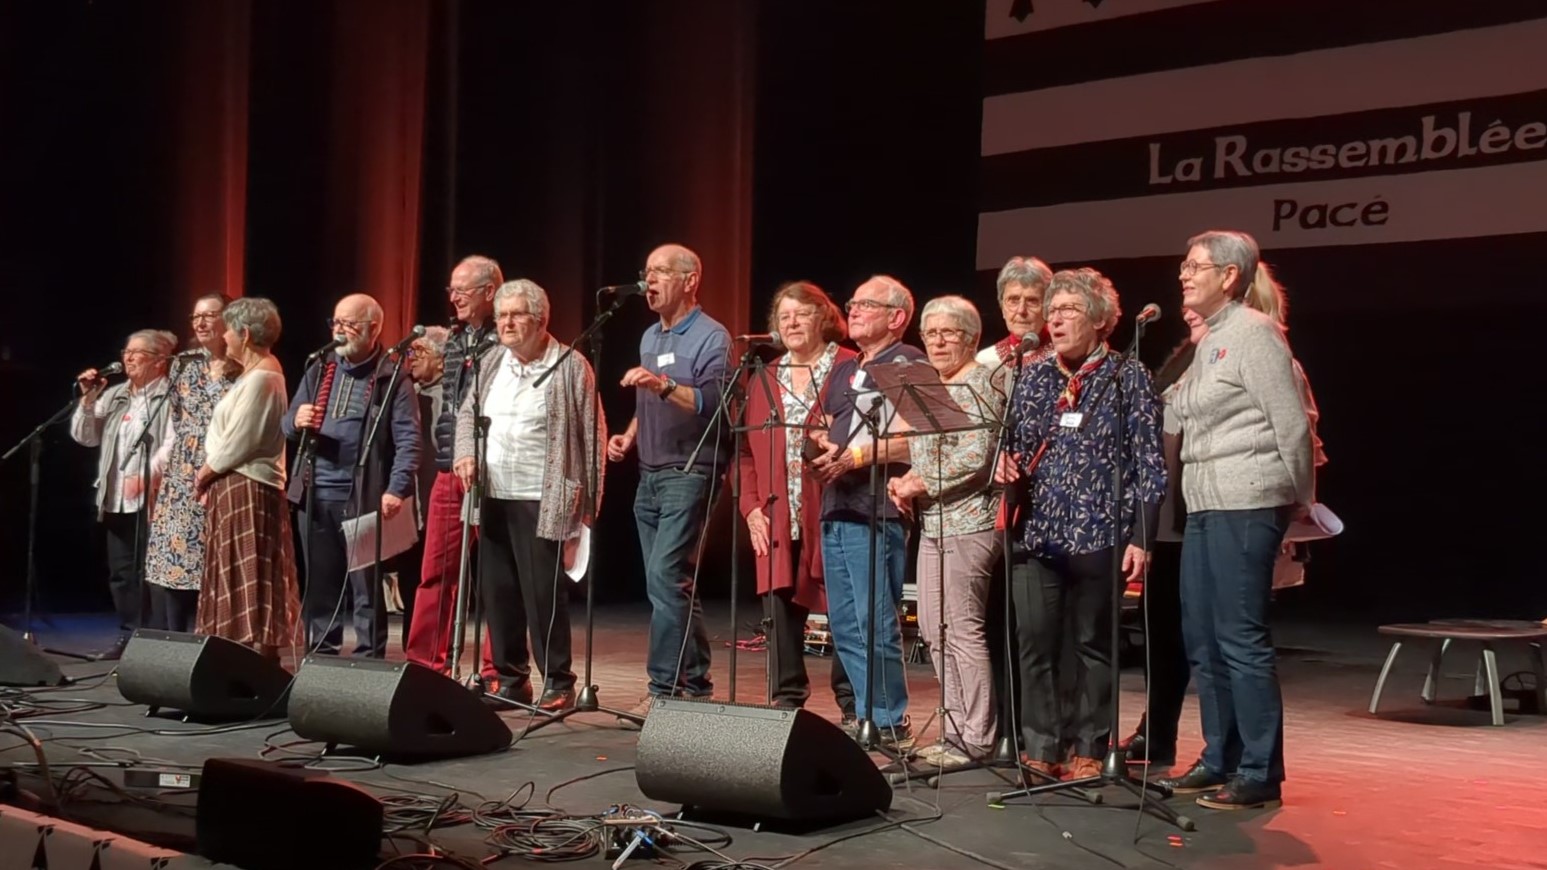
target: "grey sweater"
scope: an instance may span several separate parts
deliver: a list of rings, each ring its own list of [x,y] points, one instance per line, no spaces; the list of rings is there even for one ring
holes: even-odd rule
[[[1234,301],[1208,319],[1209,333],[1198,346],[1194,361],[1178,387],[1173,406],[1181,425],[1182,493],[1189,512],[1212,510],[1243,510],[1291,505],[1311,505],[1314,501],[1313,445],[1309,420],[1296,382],[1291,352],[1279,327],[1267,316]]]

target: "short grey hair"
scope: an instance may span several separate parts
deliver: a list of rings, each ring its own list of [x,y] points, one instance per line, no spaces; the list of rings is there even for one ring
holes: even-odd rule
[[[1225,230],[1209,230],[1194,236],[1188,240],[1187,247],[1205,246],[1213,263],[1223,266],[1236,266],[1238,274],[1234,285],[1226,290],[1231,299],[1240,299],[1254,281],[1261,251],[1255,239],[1245,232]]]
[[[142,329],[129,334],[126,344],[138,340],[145,342],[156,355],[163,357],[169,356],[176,351],[177,339],[173,333],[164,330]]]
[[[1112,282],[1098,271],[1088,266],[1076,269],[1062,270],[1054,274],[1045,293],[1049,309],[1052,299],[1059,294],[1077,295],[1085,301],[1086,315],[1096,327],[1099,338],[1105,340],[1111,333],[1121,315],[1119,298]]]
[[[497,312],[501,300],[516,298],[525,300],[528,312],[537,316],[542,324],[546,325],[549,321],[550,311],[548,297],[544,289],[529,279],[519,278],[503,283],[496,292],[493,301]]]
[[[998,300],[1002,305],[1008,285],[1016,283],[1036,288],[1044,293],[1053,276],[1053,271],[1045,262],[1035,257],[1026,257],[1016,256],[1007,261],[999,272],[996,283]]]
[[[277,308],[271,300],[259,297],[242,297],[234,301],[221,312],[221,317],[226,326],[235,332],[247,331],[248,342],[255,347],[266,350],[272,347],[280,337],[282,324]]]
[[[928,319],[936,315],[948,317],[957,327],[966,331],[970,338],[969,345],[975,350],[982,334],[982,320],[976,306],[964,297],[957,295],[947,295],[934,298],[925,304],[919,316],[921,333]]]
[[[499,285],[504,283],[503,273],[497,261],[487,256],[481,255],[469,255],[461,260],[456,266],[471,265],[476,269],[478,285],[489,284]]]
[[[426,328],[425,334],[417,340],[434,356],[444,356],[445,346],[450,334],[448,328],[444,326],[431,326]]]
[[[670,255],[669,260],[674,268],[686,272],[702,274],[702,266],[701,259],[697,253],[685,246],[675,245],[677,249]]]
[[[868,280],[879,282],[887,292],[887,303],[905,311],[907,317],[911,320],[915,310],[914,297],[910,290],[894,277],[884,274],[875,274]]]

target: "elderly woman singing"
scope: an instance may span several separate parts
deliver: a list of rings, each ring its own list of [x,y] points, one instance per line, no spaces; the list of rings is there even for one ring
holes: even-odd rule
[[[547,331],[551,310],[547,292],[530,280],[518,279],[501,284],[494,296],[494,321],[500,344],[482,356],[476,395],[488,424],[484,469],[487,483],[480,525],[481,595],[489,629],[492,660],[499,677],[497,696],[519,704],[532,703],[531,660],[535,657],[545,685],[536,706],[552,713],[574,706],[575,697],[566,571],[576,560],[583,527],[593,526],[602,499],[602,476],[594,461],[607,438],[593,371],[583,356],[573,353],[560,362],[566,348]],[[474,393],[469,392],[457,416],[453,470],[465,487],[472,487],[478,472],[474,426]]]
[[[1130,582],[1143,576],[1167,480],[1160,442],[1160,405],[1148,372],[1135,360],[1120,359],[1105,344],[1121,313],[1112,282],[1091,268],[1056,272],[1047,290],[1049,333],[1055,355],[1023,373],[1012,396],[1015,423],[1008,439],[1010,455],[1001,465],[1000,480],[1025,480],[1030,506],[1016,522],[1011,582],[1020,657],[1025,764],[1045,774],[1077,780],[1098,774],[1110,739],[1110,686],[1115,676],[1109,629],[1113,557],[1120,558],[1122,571]],[[1072,707],[1062,703],[1058,666],[1066,624],[1074,632],[1077,697]],[[1114,505],[1114,463],[1121,472],[1123,503]]]
[[[888,483],[889,494],[898,507],[920,518],[922,529],[918,556],[919,626],[928,644],[937,675],[941,679],[947,716],[941,731],[944,740],[917,753],[922,761],[948,768],[962,766],[991,752],[996,729],[992,674],[984,621],[992,572],[1001,555],[994,526],[1000,496],[992,484],[997,422],[1005,400],[994,382],[996,367],[974,360],[983,325],[977,309],[960,295],[934,298],[923,307],[920,324],[926,352],[950,396],[978,428],[916,436],[911,446],[912,470]],[[949,630],[940,638],[941,612]]]
[[[807,426],[819,424],[821,402],[834,364],[855,357],[855,352],[837,345],[847,334],[844,314],[823,290],[810,282],[793,281],[779,287],[771,304],[769,330],[778,333],[786,351],[771,368],[761,370],[746,388],[745,434],[739,459],[742,484],[740,503],[756,562],[758,595],[763,599],[769,659],[769,701],[779,707],[804,707],[811,693],[804,661],[805,629],[810,612],[825,612],[820,533],[822,481],[804,462]],[[855,694],[839,659],[833,655],[830,682],[845,726],[855,718]]]

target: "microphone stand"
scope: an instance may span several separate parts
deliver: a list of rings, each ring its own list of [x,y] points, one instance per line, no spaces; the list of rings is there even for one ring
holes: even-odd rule
[[[593,682],[593,662],[595,559],[597,535],[593,533],[590,538],[586,564],[586,603],[585,658],[582,686],[573,705],[556,713],[547,713],[544,718],[533,717],[523,734],[528,734],[548,725],[563,721],[579,713],[603,713],[642,728],[645,718],[629,712],[602,706],[599,701],[599,688]],[[592,370],[599,373],[602,351],[601,328],[614,316],[628,296],[615,294],[608,306],[599,310],[592,323],[574,339],[552,367],[540,374],[533,384],[535,390],[583,343],[590,342]],[[593,437],[590,460],[597,482],[601,480],[603,472],[597,439]]]
[[[43,436],[48,429],[71,415],[80,398],[72,397],[65,405],[37,426],[19,442],[0,456],[0,464],[9,459],[24,447],[29,448],[29,505],[25,586],[23,639],[34,644],[38,643],[34,629],[34,604],[37,594],[36,548]],[[86,661],[94,661],[90,655],[50,648],[42,647],[44,653]]]
[[[1195,822],[1163,803],[1149,800],[1151,791],[1163,799],[1172,797],[1172,790],[1160,784],[1134,778],[1128,772],[1126,754],[1119,746],[1118,736],[1121,726],[1120,703],[1120,674],[1117,658],[1121,634],[1121,608],[1123,591],[1126,587],[1122,570],[1124,544],[1121,540],[1121,521],[1124,512],[1123,457],[1127,442],[1126,419],[1122,388],[1119,384],[1114,392],[1115,414],[1115,431],[1112,482],[1112,548],[1110,569],[1109,654],[1111,661],[1109,734],[1107,753],[1100,773],[1089,777],[1028,787],[1015,792],[989,796],[989,804],[998,804],[1009,798],[1092,787],[1119,786],[1139,798],[1139,812],[1147,811],[1185,831],[1195,831]],[[1135,359],[1145,323],[1141,318],[1135,322],[1135,331],[1127,353],[1119,357],[1107,385],[1115,384],[1128,364]],[[1098,394],[1086,414],[1086,420],[1093,413],[1102,396]],[[1143,508],[1137,508],[1141,523]]]
[[[304,572],[307,589],[302,606],[302,619],[306,624],[306,641],[312,652],[319,648],[328,629],[324,627],[323,638],[310,638],[310,616],[304,602],[317,594],[314,584],[314,557],[315,543],[312,538],[315,519],[315,482],[316,438],[325,420],[327,408],[317,409],[319,417],[314,426],[301,428],[297,450],[297,465],[301,471],[304,489],[302,514],[304,521],[302,531]],[[314,406],[327,362],[321,358],[323,352],[312,354],[311,359],[316,360],[311,388],[311,395]]]
[[[739,641],[738,609],[739,573],[740,498],[742,482],[739,461],[746,403],[744,395],[734,415],[729,408],[739,391],[741,376],[762,360],[749,344],[735,370],[731,373],[719,395],[717,406],[697,444],[681,470],[685,473],[689,472],[714,429],[715,419],[723,415],[732,432],[733,443],[731,455],[736,458],[733,469],[727,469],[730,484],[731,518],[730,561],[730,606],[731,640],[729,659],[728,701],[736,702],[737,656]]]
[[[882,443],[880,417],[885,404],[884,394],[878,394],[875,400],[865,412],[857,412],[869,433],[874,454],[870,467],[870,482],[871,507],[869,521],[869,545],[867,573],[867,601],[868,613],[865,656],[866,680],[865,716],[856,719],[855,741],[866,751],[879,753],[898,763],[909,753],[882,744],[878,727],[874,721],[874,701],[876,678],[876,637],[877,633],[876,604],[878,593],[877,549],[880,532],[881,490],[879,449]],[[892,729],[901,723],[893,723]]]
[[[145,587],[144,555],[141,548],[145,545],[149,534],[150,508],[152,489],[150,479],[150,436],[154,422],[166,405],[183,365],[183,361],[174,357],[172,366],[166,378],[168,386],[152,403],[148,403],[145,423],[133,442],[135,446],[128,456],[124,457],[119,468],[120,473],[126,470],[131,460],[137,453],[140,457],[141,504],[136,516],[134,555],[138,582],[139,624],[136,628],[143,628],[147,619],[148,591]]]
[[[391,414],[392,404],[403,366],[405,354],[388,354],[393,357],[392,370],[385,393],[380,401],[379,408],[357,456],[354,471],[355,486],[359,488],[365,479],[365,468],[379,433],[383,418]],[[367,602],[370,609],[368,622],[369,640],[372,651],[376,650],[379,611],[384,610],[382,579],[382,553],[383,521],[380,494],[376,494],[374,507],[375,511],[374,559],[372,587]],[[385,644],[384,642],[381,656],[385,660]],[[381,489],[384,494],[387,488],[385,481]],[[365,506],[356,504],[362,512]]]

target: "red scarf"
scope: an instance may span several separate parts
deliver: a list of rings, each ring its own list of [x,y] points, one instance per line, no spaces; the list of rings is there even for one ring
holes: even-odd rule
[[[1088,356],[1077,372],[1071,372],[1061,357],[1055,356],[1055,362],[1060,372],[1066,376],[1068,380],[1055,405],[1055,413],[1062,413],[1074,410],[1078,407],[1084,384],[1090,375],[1101,365],[1107,354],[1107,346],[1103,342]]]

